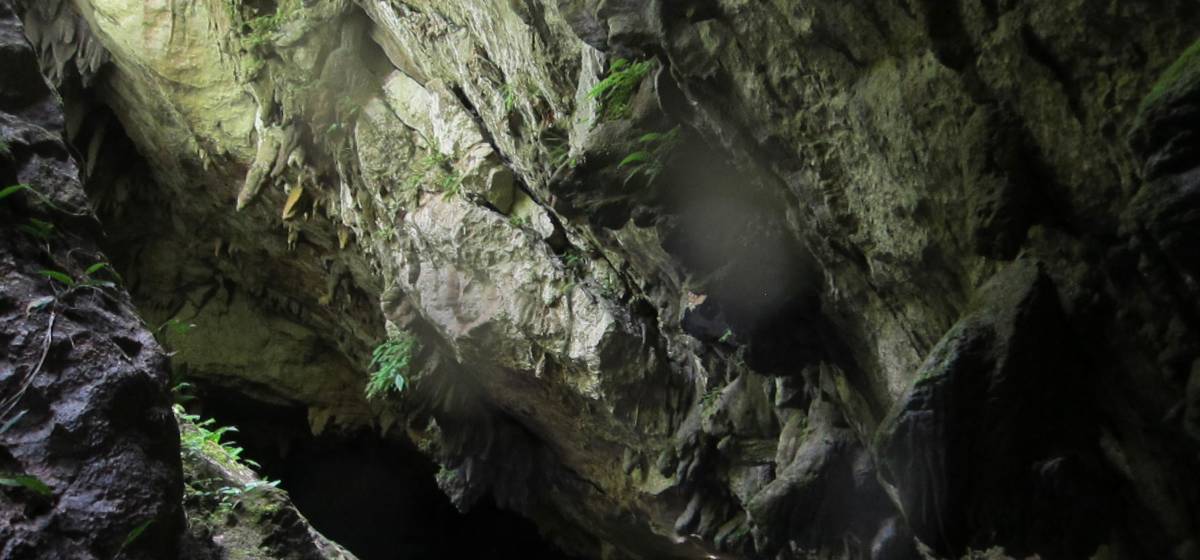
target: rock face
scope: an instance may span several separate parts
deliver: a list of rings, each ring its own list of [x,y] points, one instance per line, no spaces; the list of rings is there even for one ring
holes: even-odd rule
[[[107,247],[148,319],[197,325],[168,335],[179,368],[193,378],[267,402],[307,406],[313,431],[371,426],[414,442],[444,467],[437,481],[460,509],[487,498],[530,517],[567,551],[589,557],[913,558],[960,557],[978,550],[1047,557],[1194,558],[1200,555],[1200,486],[1190,479],[1200,459],[1200,348],[1197,344],[1197,120],[1200,92],[1193,33],[1200,13],[1189,1],[809,2],[550,0],[318,0],[162,2],[25,1],[27,31],[68,104],[70,140],[86,155],[89,191],[113,240]],[[371,349],[404,331],[420,338],[404,393],[375,401],[362,397]]]
[[[99,228],[88,207],[75,162],[62,137],[64,118],[60,102],[38,71],[37,59],[10,4],[0,1],[0,63],[5,75],[0,87],[0,185],[29,185],[25,190],[4,189],[0,207],[0,469],[4,495],[0,503],[0,557],[106,559],[115,557],[152,559],[174,556],[184,520],[180,502],[182,484],[178,458],[178,434],[169,409],[167,360],[156,342],[143,326],[124,290],[113,283],[116,279],[96,245]]]
[[[36,53],[26,39],[13,6],[0,1],[0,66],[6,70],[0,89],[0,269],[0,485],[0,557],[7,559],[196,559],[270,558],[354,560],[352,556],[324,539],[295,511],[284,492],[270,487],[240,496],[229,515],[256,514],[241,526],[223,522],[216,531],[204,531],[204,520],[223,511],[213,503],[184,502],[182,489],[205,485],[215,490],[256,488],[254,474],[235,462],[219,464],[201,454],[184,452],[189,461],[181,471],[180,433],[171,411],[168,361],[165,353],[137,314],[119,276],[97,245],[103,236],[82,187],[75,157],[63,139],[66,123],[61,102],[39,72]],[[230,534],[238,535],[236,550],[227,541]],[[198,430],[188,423],[185,434]]]

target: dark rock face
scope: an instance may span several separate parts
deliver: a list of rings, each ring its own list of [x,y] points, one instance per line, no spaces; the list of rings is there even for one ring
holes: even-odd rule
[[[989,281],[968,313],[931,352],[912,389],[898,401],[895,411],[881,425],[877,447],[881,458],[882,480],[892,488],[914,534],[941,556],[960,556],[968,550],[1001,543],[1013,555],[1037,553],[1048,558],[1083,558],[1096,549],[1109,530],[1109,510],[1116,504],[1113,475],[1102,468],[1097,432],[1084,374],[1086,359],[1070,338],[1052,281],[1034,263],[1021,259]]]
[[[64,120],[59,100],[39,74],[36,59],[8,2],[0,2],[0,128],[0,185],[27,184],[30,188],[0,199],[0,435],[0,478],[33,477],[50,489],[41,493],[28,486],[0,487],[0,558],[110,559],[117,556],[150,560],[174,557],[183,523],[178,431],[169,407],[167,363],[163,352],[137,316],[126,293],[109,270],[92,267],[107,260],[94,243],[100,231],[80,186],[78,168],[62,137]]]

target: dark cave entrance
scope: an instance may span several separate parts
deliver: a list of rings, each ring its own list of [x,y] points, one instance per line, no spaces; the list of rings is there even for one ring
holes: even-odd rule
[[[482,500],[467,514],[458,513],[434,482],[437,466],[407,442],[384,438],[372,431],[311,436],[304,407],[272,405],[228,391],[209,387],[202,390],[202,414],[216,419],[218,424],[236,426],[239,431],[230,437],[245,449],[243,456],[259,463],[263,477],[281,481],[281,487],[288,491],[294,503],[315,528],[364,560],[399,560],[457,558],[488,558],[563,559],[570,558],[542,537],[533,523],[520,515],[497,508],[490,500]]]

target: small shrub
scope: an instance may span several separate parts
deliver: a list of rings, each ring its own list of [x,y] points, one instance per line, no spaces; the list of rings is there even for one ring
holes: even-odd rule
[[[589,92],[589,97],[598,100],[601,105],[598,116],[598,120],[613,120],[628,117],[631,111],[630,103],[635,92],[642,81],[649,72],[653,65],[652,61],[639,61],[633,62],[623,58],[617,58],[611,62],[608,75],[593,88]]]
[[[390,338],[375,348],[369,367],[374,369],[365,389],[366,399],[373,400],[392,392],[400,393],[405,388],[412,358],[419,349],[419,342],[416,337],[407,332],[403,332],[398,335]]]

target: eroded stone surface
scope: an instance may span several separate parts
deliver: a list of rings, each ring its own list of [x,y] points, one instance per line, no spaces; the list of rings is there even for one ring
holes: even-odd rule
[[[36,53],[25,39],[11,4],[0,1],[0,64],[5,74],[0,89],[0,185],[28,184],[25,191],[7,191],[0,203],[0,480],[0,557],[15,559],[53,558],[108,559],[120,553],[123,558],[155,559],[175,556],[183,523],[177,428],[170,414],[167,361],[161,348],[140,321],[127,293],[108,269],[93,268],[108,261],[95,244],[101,230],[89,208],[79,178],[80,171],[63,138],[64,118],[61,103],[37,71]]]

